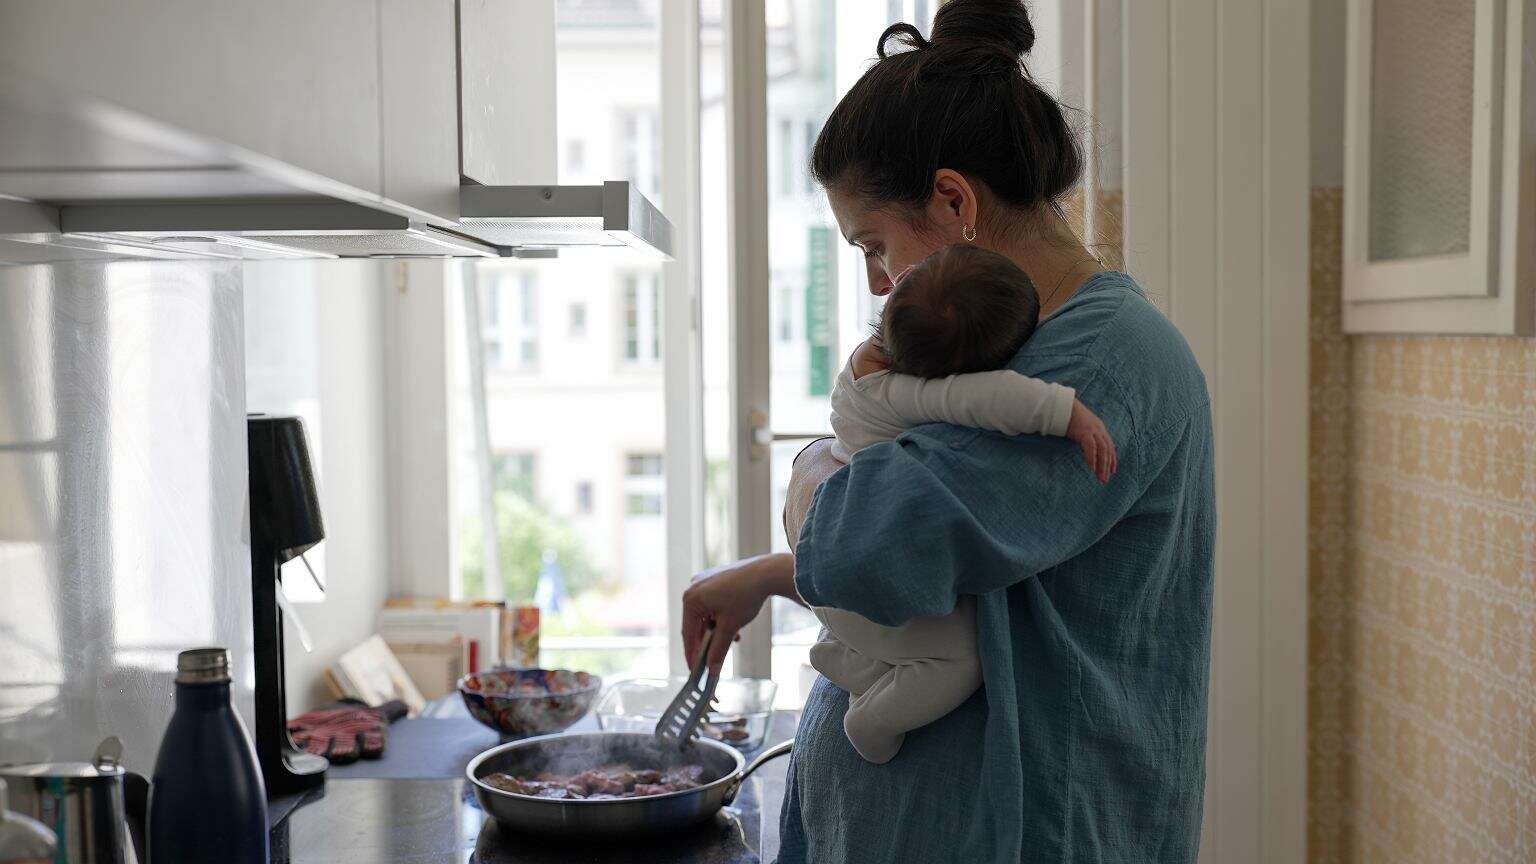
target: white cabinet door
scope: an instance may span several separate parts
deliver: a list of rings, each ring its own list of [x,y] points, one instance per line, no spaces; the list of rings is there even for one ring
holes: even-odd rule
[[[0,75],[9,70],[43,79],[70,94],[90,97],[180,130],[208,137],[369,193],[381,191],[379,22],[377,0],[266,0],[257,4],[243,0],[48,0],[0,0]]]
[[[1536,57],[1529,49],[1536,34],[1536,3],[1531,0],[1350,0],[1346,134],[1344,268],[1345,329],[1350,332],[1412,332],[1533,333],[1536,296],[1536,219],[1536,154],[1531,93],[1536,84]]]
[[[458,193],[459,182],[455,12],[454,0],[380,0],[381,34],[383,197],[447,220],[456,220],[459,214]]]
[[[459,8],[461,145],[461,171],[466,180],[485,185],[532,185],[558,182],[556,156],[555,0],[461,0]]]

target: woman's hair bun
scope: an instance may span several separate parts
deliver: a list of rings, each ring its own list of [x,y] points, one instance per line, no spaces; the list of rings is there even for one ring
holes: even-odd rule
[[[940,7],[929,36],[908,22],[887,27],[877,44],[881,59],[866,70],[832,110],[811,151],[811,174],[824,188],[842,190],[879,205],[901,205],[921,224],[932,196],[935,171],[946,167],[984,185],[1011,212],[1027,216],[1055,203],[1078,185],[1084,162],[1078,138],[1059,102],[1028,74],[1023,58],[1035,45],[1035,33],[1024,0],[949,0]]]
[[[1016,64],[1031,50],[1035,42],[1035,32],[1023,0],[951,0],[941,5],[934,19],[930,44],[942,52],[990,53]]]
[[[887,43],[893,39],[899,44],[905,45],[910,49],[922,49],[928,47],[929,41],[924,38],[920,30],[912,24],[904,22],[900,22],[891,25],[881,34],[877,46],[877,54],[882,61],[888,57]]]

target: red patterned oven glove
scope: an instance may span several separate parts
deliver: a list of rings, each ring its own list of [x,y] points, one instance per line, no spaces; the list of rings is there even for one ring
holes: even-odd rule
[[[373,709],[356,704],[338,703],[299,716],[288,721],[288,730],[295,745],[327,759],[334,764],[348,764],[360,758],[376,759],[382,756],[385,745],[387,724],[403,714],[392,702]]]

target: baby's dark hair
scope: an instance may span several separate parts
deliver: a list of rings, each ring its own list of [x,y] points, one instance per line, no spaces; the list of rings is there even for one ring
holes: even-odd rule
[[[956,244],[942,248],[909,270],[894,288],[883,309],[878,327],[893,372],[928,378],[997,369],[1007,364],[1036,328],[1040,306],[1036,288],[1026,273],[1006,256],[968,244]]]

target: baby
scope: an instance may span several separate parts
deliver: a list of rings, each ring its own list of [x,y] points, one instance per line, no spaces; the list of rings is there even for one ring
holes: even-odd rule
[[[910,427],[936,421],[1012,434],[1064,435],[1079,444],[1090,469],[1104,483],[1116,468],[1113,442],[1100,419],[1075,398],[1073,389],[1002,369],[1035,330],[1040,303],[1029,277],[1006,257],[971,245],[953,245],[940,250],[902,274],[887,301],[875,336],[858,346],[838,378],[831,395],[834,458],[846,463],[862,448],[892,439]],[[896,755],[906,734],[953,711],[979,687],[981,678],[976,646],[974,598],[964,596],[950,615],[917,619],[897,627],[883,627],[853,613],[825,607],[813,610],[825,628],[810,654],[813,668],[852,696],[845,718],[845,732],[856,751],[869,762],[885,763]]]

